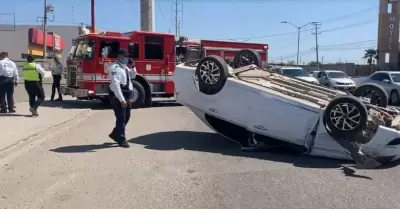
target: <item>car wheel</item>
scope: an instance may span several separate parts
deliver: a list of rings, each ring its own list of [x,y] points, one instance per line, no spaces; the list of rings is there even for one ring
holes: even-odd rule
[[[362,131],[366,126],[368,117],[366,108],[364,104],[355,97],[351,96],[341,96],[331,101],[326,108],[323,116],[323,120],[328,132],[331,136],[338,137],[350,138],[356,134]]]
[[[259,67],[261,67],[261,57],[259,53],[253,50],[249,49],[243,49],[236,54],[233,60],[233,66],[234,68],[238,68],[249,65],[253,64]]]
[[[400,97],[398,91],[394,90],[393,90],[390,95],[390,101],[392,105],[397,105],[395,106],[399,105],[400,101],[399,103],[400,98],[398,97]]]
[[[212,55],[201,59],[196,68],[195,75],[199,85],[199,89],[202,93],[210,95],[216,94],[221,91],[224,86],[227,79],[228,79],[229,75],[228,67],[226,63],[221,57]]]
[[[374,84],[366,84],[358,87],[354,90],[352,94],[357,97],[366,98],[368,98],[370,103],[377,106],[382,107],[387,107],[389,100],[387,95],[384,89],[378,85]]]
[[[140,108],[144,106],[145,96],[145,91],[143,85],[139,82],[135,80],[132,80],[133,88],[133,100],[131,106],[133,108]]]

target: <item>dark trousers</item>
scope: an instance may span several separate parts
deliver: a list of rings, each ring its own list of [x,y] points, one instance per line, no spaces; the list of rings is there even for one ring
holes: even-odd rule
[[[59,97],[59,99],[62,99],[62,95],[60,91],[60,85],[61,79],[61,75],[53,75],[53,82],[52,87],[51,100],[54,100],[56,90],[57,90]]]
[[[43,88],[41,82],[37,81],[25,81],[25,88],[28,94],[29,98],[29,102],[30,108],[37,109],[44,100],[45,98],[45,96]]]
[[[4,110],[7,108],[8,105],[8,109],[12,110],[14,105],[13,95],[14,93],[14,85],[13,78],[5,77],[0,77],[0,107],[3,111]]]
[[[112,105],[114,112],[116,120],[114,129],[112,131],[111,135],[115,137],[118,142],[121,142],[126,141],[125,128],[129,121],[131,116],[131,107],[129,103],[126,108],[122,107],[120,101],[114,97],[111,102],[112,102]]]

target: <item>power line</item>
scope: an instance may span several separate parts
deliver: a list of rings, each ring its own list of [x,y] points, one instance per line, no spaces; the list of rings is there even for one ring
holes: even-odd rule
[[[376,20],[374,19],[370,19],[372,20],[365,21],[358,23],[347,25],[340,27],[323,30],[319,31],[322,33],[331,32],[345,29],[352,28],[368,24],[372,23],[373,20]],[[282,33],[269,35],[261,36],[245,37],[235,38],[231,38],[235,40],[238,39],[246,39],[246,41],[253,39],[257,39],[268,38],[284,36],[289,35],[297,34],[297,32],[290,32],[286,33]],[[314,29],[305,29],[307,30],[303,30],[300,32],[313,31],[314,31]],[[226,40],[224,39],[217,39],[220,40]]]
[[[350,42],[338,44],[328,45],[322,45],[317,48],[322,51],[331,51],[344,50],[342,51],[349,50],[357,50],[371,48],[375,47],[371,45],[365,46],[354,46],[357,44],[370,43],[377,40],[366,40],[364,41]],[[314,52],[315,49],[316,51],[316,47],[313,47],[300,51],[300,55],[308,54]],[[270,60],[282,59],[286,59],[294,57],[296,57],[297,53],[293,53],[288,55],[282,56],[279,58],[275,57],[275,59],[271,59],[271,57],[270,56]],[[327,47],[334,47],[336,46],[340,46],[337,48],[324,48]],[[351,46],[349,47],[342,47],[344,46]]]
[[[333,18],[326,19],[318,22],[323,23],[330,23],[338,21],[345,19],[350,19],[348,18],[353,17],[356,15],[361,14],[376,8],[377,7],[372,7],[364,9],[352,13],[343,15]],[[269,35],[257,36],[250,37],[230,38],[231,39],[248,39],[246,40],[255,39],[269,38],[297,34],[297,32],[288,32],[286,33],[281,33]],[[371,23],[373,21],[377,19],[375,18],[363,22],[344,26],[336,28],[333,28],[321,31],[319,32],[330,32],[359,26]],[[301,32],[309,31],[313,31],[315,29],[304,29],[306,30],[301,30]],[[221,40],[227,40],[225,39],[218,39]]]

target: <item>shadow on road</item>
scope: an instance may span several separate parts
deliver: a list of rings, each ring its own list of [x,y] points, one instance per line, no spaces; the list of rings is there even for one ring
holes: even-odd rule
[[[75,100],[53,101],[47,101],[43,101],[43,102],[41,106],[46,107],[56,108],[71,109],[89,109],[98,110],[111,109],[111,106],[103,103],[99,101],[95,101]],[[169,107],[182,106],[182,105],[174,101],[157,101],[153,102],[152,107]]]
[[[46,100],[48,101],[42,101],[44,102],[40,105],[43,107],[59,108],[66,109],[92,109],[97,110],[108,109],[108,107],[102,103],[98,101],[94,101],[74,100],[54,101],[50,101]]]
[[[109,148],[118,147],[117,144],[113,143],[102,143],[104,144],[94,145],[79,145],[60,147],[55,149],[51,149],[50,151],[60,153],[77,153],[92,152],[96,152],[96,150],[104,149]]]
[[[0,113],[0,117],[32,117],[32,115],[23,114],[11,113]]]
[[[157,150],[177,150],[182,149],[202,152],[217,153],[230,156],[235,156],[253,158],[265,160],[292,164],[297,167],[310,168],[339,168],[343,170],[345,175],[348,176],[367,179],[371,179],[370,177],[353,174],[356,172],[350,167],[353,167],[349,161],[344,161],[300,155],[296,153],[292,153],[286,150],[280,150],[264,152],[246,152],[240,151],[238,144],[228,140],[216,133],[181,131],[177,131],[175,132],[163,132],[146,135],[131,139],[128,141],[131,143],[143,145],[148,149]]]

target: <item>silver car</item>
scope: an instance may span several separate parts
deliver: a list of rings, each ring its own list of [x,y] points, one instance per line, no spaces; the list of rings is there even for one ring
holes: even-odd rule
[[[367,77],[359,78],[358,81],[359,85],[367,84],[369,83],[373,83],[378,85],[385,89],[389,98],[390,103],[393,105],[400,105],[400,98],[399,94],[400,90],[400,71],[380,71],[373,73],[371,76]]]
[[[319,81],[321,85],[327,86],[335,89],[346,90],[354,90],[356,86],[354,81],[345,73],[343,71],[331,70],[325,70],[317,73],[317,78]]]

